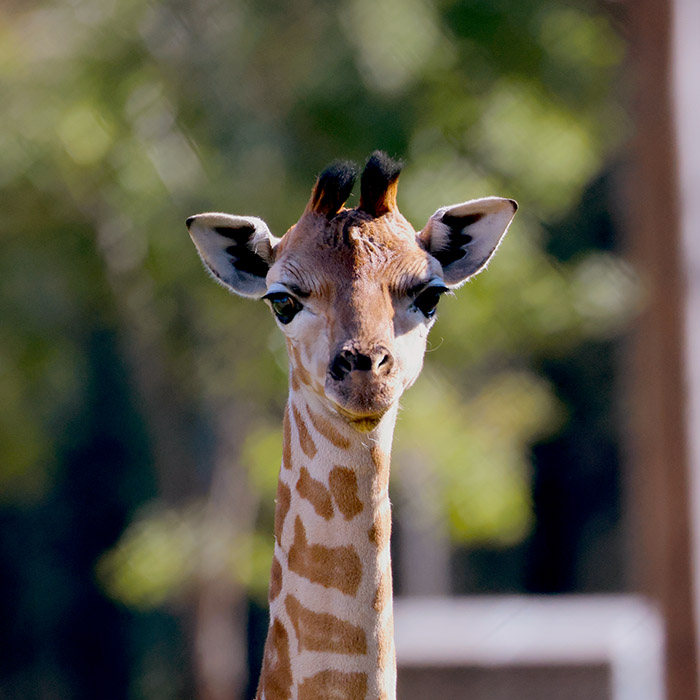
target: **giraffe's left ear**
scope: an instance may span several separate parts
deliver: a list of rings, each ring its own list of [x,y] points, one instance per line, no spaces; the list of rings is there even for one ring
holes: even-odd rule
[[[445,284],[452,287],[458,286],[483,269],[497,248],[514,216],[518,206],[514,200],[496,197],[486,197],[438,209],[430,218],[424,229],[418,235],[418,240],[425,249],[442,264]]]
[[[231,290],[241,295],[251,297],[262,297],[266,290],[266,276],[272,263],[274,246],[279,242],[270,232],[265,222],[256,217],[237,216],[221,213],[205,213],[188,218],[186,223],[191,237],[196,246],[202,261],[215,278]]]

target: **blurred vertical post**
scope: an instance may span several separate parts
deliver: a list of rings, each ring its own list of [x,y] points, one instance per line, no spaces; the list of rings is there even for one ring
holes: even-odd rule
[[[430,457],[411,451],[402,451],[400,455],[401,465],[401,477],[397,486],[399,493],[399,511],[401,515],[398,543],[400,554],[398,558],[398,571],[401,584],[400,593],[405,596],[447,596],[450,592],[450,543],[444,516],[440,509],[439,481],[430,467]]]
[[[633,497],[633,527],[639,583],[658,603],[666,624],[666,687],[668,700],[699,698],[697,596],[698,511],[700,498],[696,484],[700,460],[689,416],[698,422],[700,356],[689,351],[698,346],[697,328],[700,315],[700,295],[697,263],[700,241],[690,239],[691,209],[697,209],[700,196],[696,175],[693,196],[690,179],[700,166],[697,147],[685,141],[697,138],[697,122],[688,133],[677,127],[690,121],[688,91],[698,94],[697,59],[693,64],[700,28],[697,0],[641,0],[628,6],[630,17],[636,127],[628,206],[630,251],[646,282],[649,300],[634,337],[631,355],[629,397],[631,406],[632,466],[630,486]]]
[[[696,656],[700,668],[700,551],[700,156],[700,133],[698,129],[698,118],[700,114],[700,78],[698,71],[700,64],[700,4],[695,0],[675,0],[674,15],[674,89],[675,129],[678,147],[681,246],[686,285],[685,312],[685,355],[687,406],[688,446],[691,466],[690,483],[691,513],[694,537],[691,564],[694,570],[694,617],[696,636]]]
[[[231,556],[252,531],[257,504],[249,483],[246,470],[240,467],[240,450],[247,423],[242,405],[234,402],[217,410],[214,467],[206,510],[207,542],[201,553],[200,575],[196,593],[195,637],[194,641],[195,651],[194,670],[197,688],[197,700],[242,700],[248,679],[246,638],[247,602],[245,590],[235,579]]]
[[[246,593],[240,585],[233,582],[229,555],[237,540],[243,540],[252,531],[256,502],[243,470],[238,465],[239,450],[246,424],[244,408],[233,401],[225,410],[220,406],[209,406],[205,413],[217,416],[214,439],[216,453],[211,457],[213,468],[205,512],[209,546],[201,551],[200,573],[195,592],[193,673],[198,700],[240,700],[247,682],[246,629]],[[193,432],[189,428],[191,417],[177,388],[181,382],[174,378],[168,365],[167,338],[163,324],[159,323],[158,308],[147,277],[139,266],[125,271],[114,264],[113,258],[128,259],[128,251],[117,249],[117,245],[127,246],[127,238],[111,242],[110,252],[98,246],[115,298],[127,301],[116,305],[131,371],[140,393],[153,446],[161,496],[167,504],[179,504],[204,495],[195,477],[197,457]],[[98,209],[107,221],[116,217],[105,205],[100,208],[91,203],[85,210]],[[97,230],[104,230],[105,223],[98,219],[94,225]]]

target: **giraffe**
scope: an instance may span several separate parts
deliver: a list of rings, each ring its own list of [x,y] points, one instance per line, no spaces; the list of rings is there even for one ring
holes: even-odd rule
[[[257,700],[395,700],[396,688],[390,549],[389,457],[400,397],[420,374],[428,335],[440,297],[484,268],[505,234],[518,206],[512,199],[486,197],[438,209],[418,234],[397,209],[397,190],[401,164],[378,150],[369,158],[362,173],[359,206],[344,208],[359,172],[348,162],[333,163],[318,177],[301,218],[280,239],[273,236],[261,218],[207,212],[188,218],[187,227],[205,266],[216,279],[236,294],[266,300],[285,338],[289,359],[289,395],[283,419],[283,450],[276,498],[273,557],[269,585],[270,619]]]

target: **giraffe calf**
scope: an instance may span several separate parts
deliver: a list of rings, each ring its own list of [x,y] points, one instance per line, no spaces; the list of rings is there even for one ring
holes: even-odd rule
[[[441,296],[483,269],[501,241],[518,207],[512,199],[487,197],[437,209],[418,234],[397,209],[397,192],[400,164],[380,152],[373,153],[362,172],[360,202],[356,208],[343,208],[358,175],[352,163],[334,163],[319,176],[302,217],[280,238],[275,238],[260,218],[219,213],[200,214],[187,219],[188,230],[208,271],[226,287],[243,296],[266,299],[286,340],[290,366],[290,392],[284,419],[283,448],[275,520],[275,546],[270,585],[270,623],[257,699],[262,700],[395,700],[396,680],[389,543],[391,515],[388,493],[390,451],[399,399],[421,372],[428,334]]]

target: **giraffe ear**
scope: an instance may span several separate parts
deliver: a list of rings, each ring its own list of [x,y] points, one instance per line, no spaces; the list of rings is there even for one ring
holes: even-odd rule
[[[191,237],[204,264],[216,279],[231,290],[241,295],[249,297],[260,297],[266,292],[266,284],[265,280],[273,259],[273,250],[279,239],[273,237],[264,221],[255,217],[236,216],[222,213],[204,213],[188,218],[186,223]]]
[[[422,246],[442,264],[445,283],[449,286],[458,286],[483,269],[497,248],[514,216],[518,206],[514,200],[496,197],[486,197],[438,209],[428,221],[425,227],[418,235],[418,239]]]

